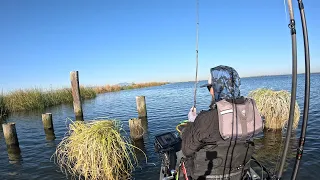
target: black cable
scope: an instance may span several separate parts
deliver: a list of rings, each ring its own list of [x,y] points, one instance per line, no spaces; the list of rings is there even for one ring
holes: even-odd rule
[[[289,26],[291,34],[292,44],[292,83],[291,96],[290,111],[288,123],[288,127],[286,135],[286,140],[285,145],[282,156],[280,167],[277,175],[277,179],[281,179],[284,167],[286,161],[287,153],[288,152],[292,129],[294,116],[295,104],[296,99],[297,79],[297,50],[296,33],[294,15],[292,4],[292,0],[288,0],[288,4],[290,17],[290,22]]]
[[[302,156],[305,141],[307,126],[309,110],[310,90],[310,56],[309,49],[308,34],[306,21],[304,7],[302,0],[298,0],[301,19],[302,23],[303,35],[304,43],[305,63],[305,93],[303,117],[302,128],[300,138],[299,147],[297,150],[297,152],[295,164],[291,178],[293,180],[295,180],[298,172],[299,171],[299,167]]]

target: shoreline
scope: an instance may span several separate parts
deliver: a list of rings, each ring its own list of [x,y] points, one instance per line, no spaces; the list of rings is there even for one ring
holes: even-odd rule
[[[291,74],[282,74],[278,75],[265,75],[253,76],[249,76],[239,77],[242,79],[256,78],[265,77],[269,77],[276,76],[274,77],[283,76],[291,76]],[[172,83],[179,83],[194,82],[192,83],[196,82],[193,80],[189,80],[191,81],[181,81],[169,82]],[[310,75],[315,74],[320,74],[320,72],[314,72],[310,73]],[[198,80],[198,82],[203,81],[208,81],[208,79],[200,79],[202,80]],[[296,75],[301,75],[306,73],[299,73]]]
[[[27,89],[21,89],[10,91],[4,95],[0,95],[0,118],[3,118],[14,112],[19,112],[31,110],[41,110],[46,108],[63,104],[71,104],[73,101],[72,95],[71,88],[63,88],[47,90],[40,88],[31,88]],[[84,85],[80,87],[80,95],[82,100],[95,98],[98,94],[102,94],[112,92],[116,92],[124,90],[138,89],[142,88],[158,86],[169,84],[169,82],[149,82],[147,83],[140,83],[120,86],[120,85],[90,86],[85,87]]]

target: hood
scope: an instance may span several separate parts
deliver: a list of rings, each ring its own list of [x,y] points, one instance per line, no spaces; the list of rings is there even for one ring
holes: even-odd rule
[[[212,86],[214,90],[214,98],[215,102],[217,102],[223,99],[237,99],[241,97],[240,92],[240,84],[241,86],[240,78],[236,70],[231,67],[227,66],[221,66],[223,65],[212,68],[211,69],[211,76]]]

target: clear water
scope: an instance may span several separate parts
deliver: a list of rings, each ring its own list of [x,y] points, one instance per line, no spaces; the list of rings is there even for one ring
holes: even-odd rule
[[[157,154],[154,153],[153,143],[154,135],[160,133],[168,131],[174,131],[176,124],[183,120],[187,119],[187,114],[193,103],[193,91],[194,84],[191,82],[175,83],[162,86],[103,94],[92,100],[85,101],[83,105],[85,119],[89,120],[99,117],[108,117],[122,120],[127,131],[128,119],[132,118],[137,116],[135,100],[136,96],[142,95],[146,96],[148,119],[148,132],[143,144],[148,157],[148,162],[153,164],[145,164],[142,158],[141,169],[138,168],[134,173],[134,179],[158,179],[160,162]],[[2,129],[0,129],[0,179],[66,179],[65,175],[59,171],[59,169],[50,158],[54,152],[57,145],[61,140],[66,132],[67,128],[67,118],[74,118],[72,105],[61,105],[41,111],[37,111],[13,114],[5,121],[10,122],[15,122],[21,150],[22,161],[19,163],[9,163],[8,155],[3,136]],[[320,167],[320,159],[319,155],[320,141],[318,141],[320,124],[319,122],[320,114],[319,106],[320,82],[320,74],[311,74],[311,94],[309,118],[309,124],[307,132],[307,139],[300,169],[298,179],[318,179],[317,172]],[[243,78],[241,90],[243,95],[247,95],[249,91],[262,87],[272,88],[276,90],[291,90],[291,76],[272,76],[266,77]],[[257,155],[269,168],[274,168],[276,164],[281,140],[281,136],[277,138],[275,133],[267,133],[265,137],[257,141]],[[46,141],[41,119],[41,114],[50,111],[53,115],[56,138],[54,141]],[[207,109],[211,99],[206,88],[199,88],[197,97],[198,109]],[[303,109],[304,81],[304,75],[298,75],[298,81],[297,98],[300,108]],[[289,179],[294,161],[294,158],[288,159],[288,167],[284,174],[284,179]],[[297,138],[293,138],[293,143],[289,154],[294,157],[295,151],[295,143]],[[294,136],[300,137],[301,121],[298,129]]]

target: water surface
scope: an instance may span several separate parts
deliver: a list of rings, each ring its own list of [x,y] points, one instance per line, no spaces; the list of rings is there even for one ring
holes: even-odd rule
[[[153,142],[155,134],[175,130],[175,126],[182,120],[187,119],[187,114],[193,103],[193,83],[187,82],[170,84],[158,87],[154,87],[117,92],[98,95],[96,99],[86,100],[83,104],[84,116],[86,120],[102,117],[115,118],[123,121],[126,130],[128,130],[128,119],[132,118],[137,116],[135,100],[135,96],[146,95],[148,119],[148,133],[144,141],[144,145],[148,158],[148,162],[153,164],[146,164],[141,162],[141,169],[137,169],[134,173],[134,179],[158,179],[160,162],[157,154],[154,153]],[[59,171],[59,169],[50,158],[54,152],[57,145],[61,140],[66,132],[67,128],[67,118],[74,118],[72,105],[61,105],[41,111],[13,114],[5,121],[10,122],[15,122],[20,144],[22,160],[20,163],[9,163],[8,155],[3,136],[2,129],[0,129],[0,179],[66,179],[65,175]],[[316,171],[320,168],[319,160],[320,162],[319,152],[320,144],[318,140],[320,133],[319,129],[320,125],[319,121],[320,115],[319,105],[320,83],[320,74],[312,74],[311,79],[311,94],[309,118],[309,123],[306,144],[300,169],[298,179],[318,179]],[[271,76],[265,77],[243,78],[241,88],[243,96],[252,90],[263,87],[271,88],[277,90],[291,90],[291,76]],[[281,141],[281,134],[267,133],[264,138],[257,140],[257,156],[267,165],[272,169],[276,165]],[[41,113],[50,112],[53,114],[55,133],[57,138],[53,141],[46,141],[41,119]],[[198,109],[207,109],[211,99],[206,88],[200,88],[197,95]],[[304,81],[304,76],[299,74],[298,81],[297,98],[300,108],[303,109]],[[291,170],[295,159],[290,159],[288,167],[284,174],[284,179],[288,179],[291,175]],[[301,120],[299,126],[295,134],[296,137],[300,136]],[[296,153],[293,145],[291,152],[291,157]],[[294,145],[295,139],[292,140]]]

